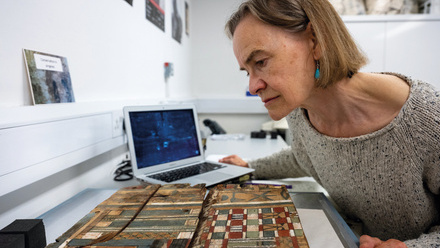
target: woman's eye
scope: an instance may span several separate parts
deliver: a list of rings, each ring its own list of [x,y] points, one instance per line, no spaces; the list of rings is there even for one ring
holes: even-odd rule
[[[258,60],[260,61],[256,61],[255,63],[257,67],[261,67],[265,65],[266,60]]]

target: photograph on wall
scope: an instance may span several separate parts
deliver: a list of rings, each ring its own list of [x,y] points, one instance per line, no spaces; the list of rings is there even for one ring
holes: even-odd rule
[[[165,32],[165,10],[164,12],[165,6],[165,0],[146,0],[146,18],[160,29]]]
[[[173,9],[172,12],[172,36],[177,42],[181,43],[181,41],[183,30],[183,23],[182,16],[183,12],[181,8],[181,4],[178,4],[177,0],[172,0]],[[181,1],[178,2],[181,3]]]
[[[125,0],[126,2],[132,6],[133,4],[133,0]]]
[[[189,36],[189,6],[187,2],[185,2],[185,31],[187,36]]]
[[[30,85],[33,102],[33,104],[41,104],[60,103],[75,102],[71,79],[67,61],[65,57],[46,53],[23,49],[28,78]]]

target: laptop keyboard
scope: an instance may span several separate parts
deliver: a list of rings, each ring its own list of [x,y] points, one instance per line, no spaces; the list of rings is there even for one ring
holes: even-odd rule
[[[225,167],[223,166],[218,164],[204,163],[200,163],[202,164],[197,164],[190,166],[161,173],[148,176],[150,177],[157,180],[163,181],[168,183],[192,176],[205,173],[210,171],[219,169]]]

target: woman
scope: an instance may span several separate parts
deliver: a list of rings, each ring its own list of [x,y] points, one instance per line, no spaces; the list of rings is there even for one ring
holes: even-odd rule
[[[259,95],[272,119],[278,120],[286,116],[293,137],[291,147],[269,157],[247,162],[234,155],[224,158],[219,161],[254,168],[256,178],[278,178],[311,176],[327,190],[332,198],[347,216],[363,221],[365,234],[360,239],[361,247],[440,247],[439,207],[440,171],[440,104],[439,93],[430,85],[398,74],[386,73],[362,73],[358,71],[367,61],[349,34],[339,16],[327,0],[250,0],[243,3],[226,24],[226,29],[233,42],[233,49],[240,68],[248,73],[250,93]]]

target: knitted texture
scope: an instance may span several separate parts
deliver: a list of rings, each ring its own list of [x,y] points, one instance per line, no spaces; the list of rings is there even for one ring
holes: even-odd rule
[[[350,138],[334,138],[319,133],[310,123],[306,117],[303,109],[297,109],[288,115],[287,119],[292,136],[291,147],[270,156],[248,162],[250,166],[256,170],[254,174],[256,178],[278,178],[311,176],[327,190],[330,196],[347,217],[363,221],[365,234],[385,240],[392,238],[404,241],[408,247],[440,247],[440,221],[439,207],[440,173],[440,95],[431,85],[393,73],[410,84],[410,95],[399,113],[392,122],[383,128],[372,133]]]

